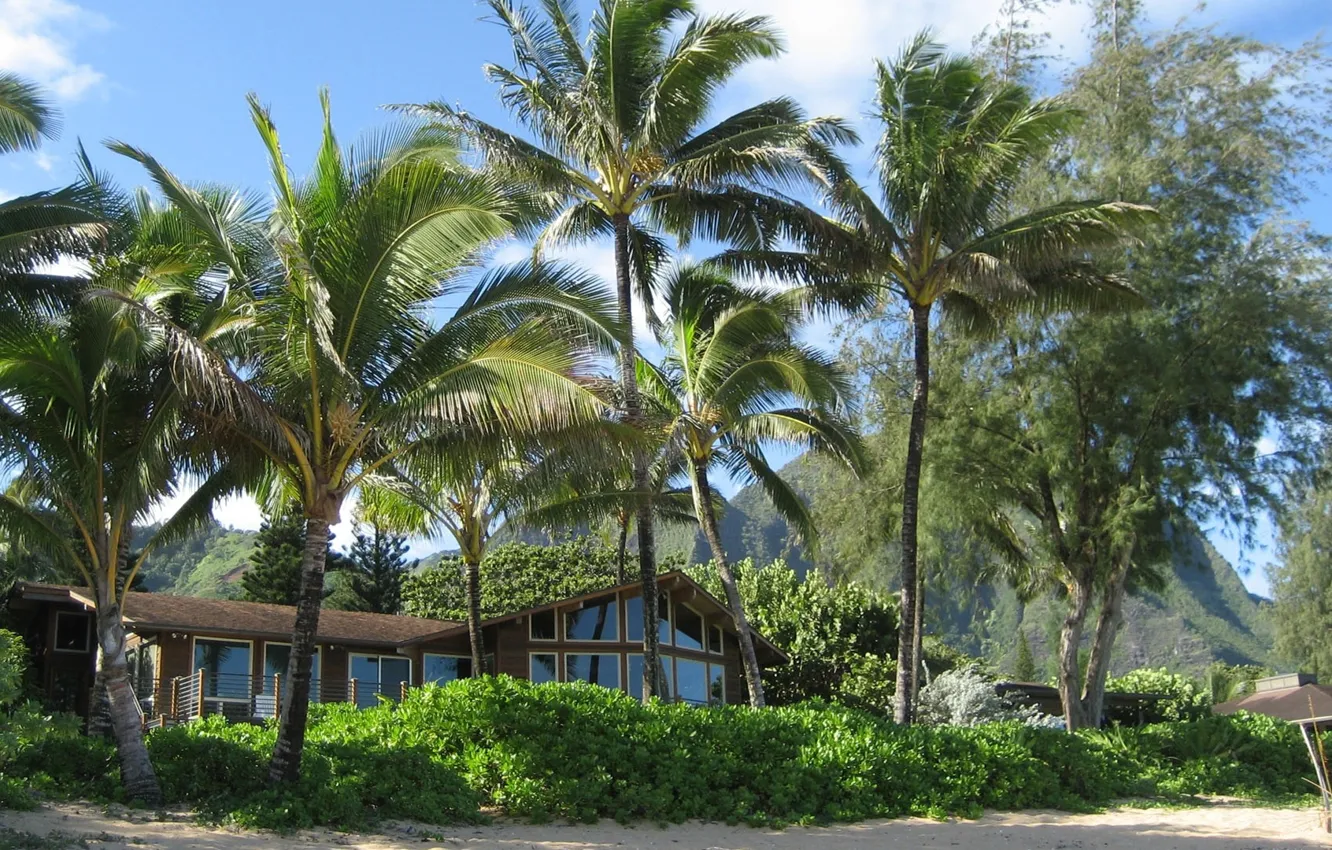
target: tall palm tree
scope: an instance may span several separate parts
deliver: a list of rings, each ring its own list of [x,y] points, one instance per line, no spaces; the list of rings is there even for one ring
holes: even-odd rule
[[[106,694],[123,782],[130,797],[160,803],[159,785],[144,745],[141,720],[128,672],[122,617],[124,594],[153,548],[189,533],[211,515],[212,501],[232,489],[230,474],[213,470],[206,449],[173,380],[169,347],[159,328],[105,300],[78,301],[63,316],[24,312],[0,322],[0,462],[17,472],[0,499],[0,530],[8,540],[47,557],[61,570],[79,575],[92,591],[96,605],[97,681]],[[104,217],[115,222],[107,252],[93,258],[93,285],[123,297],[142,298],[175,324],[210,342],[227,332],[208,305],[222,294],[208,276],[212,254],[176,212],[155,208],[144,195],[126,199],[103,184]],[[204,482],[136,553],[129,548],[135,529],[147,525],[155,505],[176,493],[178,478],[192,473]],[[245,211],[245,203],[223,203],[229,196],[212,191],[205,196],[221,221]]]
[[[743,287],[718,270],[703,266],[682,266],[669,275],[664,288],[667,313],[658,336],[668,355],[660,370],[640,360],[640,379],[650,403],[670,413],[670,440],[684,458],[694,500],[695,511],[716,564],[737,629],[751,705],[762,708],[764,696],[760,672],[741,597],[720,537],[716,499],[709,475],[717,466],[760,486],[771,503],[809,547],[815,543],[815,525],[802,499],[765,460],[764,446],[778,445],[826,453],[859,472],[864,459],[859,437],[842,414],[851,391],[845,375],[829,357],[797,342],[793,335],[803,320],[801,292],[774,295]]]
[[[447,322],[432,322],[431,307],[439,296],[460,290],[460,277],[482,246],[508,233],[524,213],[521,199],[496,180],[460,165],[457,146],[447,134],[414,126],[400,127],[344,151],[334,135],[326,92],[322,141],[311,175],[298,182],[289,170],[268,111],[251,95],[251,116],[268,153],[275,193],[270,224],[271,262],[257,267],[230,260],[226,234],[215,234],[219,260],[244,300],[235,316],[246,325],[246,355],[233,359],[173,329],[180,380],[215,426],[217,440],[262,458],[267,472],[260,484],[295,499],[307,519],[301,586],[270,777],[274,783],[298,778],[307,722],[311,664],[320,610],[329,527],[338,521],[343,502],[354,489],[366,495],[403,486],[398,470],[437,438],[465,426],[473,433],[517,432],[599,418],[605,407],[580,381],[600,344],[608,348],[618,331],[613,311],[595,279],[562,269],[524,264],[491,276],[470,292]],[[143,163],[164,193],[205,230],[211,224],[196,195],[146,153],[121,144],[117,149]]]
[[[843,173],[832,182],[826,198],[834,216],[823,219],[805,216],[793,238],[795,251],[729,251],[721,260],[733,268],[799,280],[825,289],[825,294],[856,306],[896,299],[908,306],[913,338],[915,376],[905,473],[901,530],[902,606],[895,713],[898,723],[909,723],[917,666],[919,594],[917,533],[920,483],[928,402],[930,325],[935,305],[973,329],[993,329],[996,319],[1015,309],[1089,307],[1121,303],[1132,294],[1123,282],[1099,272],[1090,262],[1095,252],[1124,246],[1155,215],[1149,208],[1121,202],[1074,200],[1014,215],[1015,190],[1023,173],[1069,130],[1077,115],[1057,99],[1034,99],[1024,87],[985,75],[971,58],[949,55],[925,33],[916,37],[893,62],[878,65],[876,116],[883,128],[875,153],[878,196]]]
[[[542,0],[540,14],[506,0],[488,0],[495,17],[513,41],[514,67],[487,65],[487,75],[500,87],[502,100],[537,139],[530,142],[440,101],[408,108],[460,128],[490,163],[538,189],[549,202],[551,219],[538,240],[538,250],[548,243],[613,239],[620,323],[630,328],[634,294],[650,305],[653,274],[666,252],[663,232],[685,240],[694,235],[756,247],[770,245],[779,232],[766,221],[765,210],[778,204],[778,189],[805,182],[822,183],[831,158],[830,145],[854,140],[854,134],[838,119],[808,119],[792,100],[778,97],[706,125],[716,94],[739,68],[755,59],[778,56],[783,46],[767,18],[735,15],[699,16],[692,0],[601,0],[585,32],[573,0]],[[644,595],[644,699],[657,692],[657,600],[653,513],[645,498],[636,507],[639,563]],[[619,358],[624,420],[637,427],[643,423],[635,372],[635,350],[631,339]],[[650,457],[642,450],[634,457],[634,490],[651,492]]]

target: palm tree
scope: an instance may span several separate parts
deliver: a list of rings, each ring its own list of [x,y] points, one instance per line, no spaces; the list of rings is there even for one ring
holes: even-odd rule
[[[620,324],[632,329],[631,307],[635,294],[650,306],[653,274],[666,252],[663,231],[684,240],[695,234],[754,247],[770,245],[777,235],[763,211],[779,203],[775,190],[804,182],[821,183],[832,158],[829,145],[854,140],[854,134],[837,119],[808,119],[793,101],[779,97],[705,126],[716,93],[740,67],[755,59],[775,57],[783,50],[767,18],[733,15],[699,16],[692,0],[601,0],[585,32],[572,0],[543,0],[541,15],[506,0],[488,0],[495,17],[512,39],[515,67],[487,66],[487,75],[500,87],[502,100],[537,139],[530,142],[440,101],[407,108],[461,129],[490,164],[535,187],[550,204],[551,219],[536,244],[613,239]],[[636,507],[639,563],[644,595],[644,699],[657,692],[657,599],[653,512],[645,498]],[[642,407],[635,374],[635,350],[632,337],[618,359],[625,422],[642,425]],[[651,492],[650,457],[642,450],[634,458],[634,490]]]
[[[96,609],[98,691],[105,690],[124,786],[132,799],[160,803],[160,789],[144,743],[141,718],[128,672],[122,616],[124,597],[146,557],[160,544],[181,538],[210,517],[213,499],[232,490],[229,473],[213,471],[196,423],[190,420],[172,377],[172,360],[163,333],[109,300],[78,301],[66,315],[21,312],[0,323],[0,461],[16,473],[0,500],[0,530],[8,540],[49,559],[60,570],[79,575],[93,593]],[[221,293],[207,275],[212,255],[175,211],[157,209],[142,195],[126,199],[108,185],[98,187],[106,218],[114,222],[107,253],[94,258],[93,286],[153,304],[160,314],[201,339],[212,340],[225,332],[206,305]],[[139,550],[131,553],[130,542],[136,528],[145,526],[156,503],[175,494],[180,475],[203,477],[203,483]],[[225,194],[213,192],[205,197],[226,221]],[[245,204],[232,204],[230,210],[243,212]]]
[[[268,153],[275,193],[270,225],[271,261],[259,268],[230,260],[227,235],[215,232],[219,260],[245,301],[235,315],[247,327],[245,356],[234,359],[172,329],[180,379],[215,427],[218,442],[262,459],[267,473],[256,485],[300,503],[307,522],[301,588],[269,780],[284,783],[298,778],[307,720],[312,655],[320,611],[329,528],[353,489],[368,497],[403,486],[399,468],[452,432],[512,433],[598,419],[605,407],[579,380],[594,358],[594,343],[609,347],[619,328],[596,280],[561,268],[522,264],[487,277],[443,324],[433,323],[430,308],[439,296],[460,290],[460,276],[483,246],[508,233],[523,215],[522,200],[493,178],[462,167],[452,137],[419,127],[401,127],[344,151],[334,136],[326,92],[322,141],[311,175],[299,182],[290,174],[269,112],[251,95],[252,118]],[[143,151],[120,144],[117,149],[143,163],[164,193],[204,231],[211,225],[192,192]]]
[[[802,281],[825,290],[823,295],[857,307],[899,298],[910,310],[915,370],[901,522],[902,606],[895,713],[896,722],[908,724],[917,665],[919,594],[917,533],[920,483],[928,402],[930,323],[934,305],[973,330],[993,330],[996,319],[1016,309],[1108,306],[1132,297],[1127,285],[1091,265],[1093,252],[1124,246],[1155,215],[1149,208],[1121,202],[1073,200],[1013,216],[1015,190],[1024,171],[1068,131],[1077,115],[1057,99],[1034,99],[1024,87],[985,75],[971,58],[948,55],[923,32],[893,62],[877,66],[877,117],[883,128],[874,159],[880,200],[844,173],[831,183],[826,199],[834,215],[824,219],[804,216],[792,251],[729,251],[721,260],[732,268]]]
[[[51,307],[55,301],[65,306],[83,281],[38,270],[43,266],[69,256],[84,256],[106,233],[106,223],[99,215],[93,189],[82,181],[72,186],[56,190],[36,192],[0,203],[0,311],[7,312],[38,306]],[[12,73],[0,73],[0,154],[36,149],[43,139],[57,136],[58,117],[39,87]]]
[[[757,484],[808,547],[815,543],[814,523],[802,499],[765,460],[764,446],[774,444],[827,453],[859,472],[864,458],[859,438],[841,413],[851,389],[839,367],[826,356],[795,341],[792,335],[801,324],[803,293],[789,291],[775,296],[741,286],[717,270],[702,266],[676,267],[664,286],[667,314],[658,337],[668,353],[662,369],[640,361],[640,380],[652,404],[671,412],[670,441],[684,457],[697,516],[716,563],[738,634],[751,705],[765,705],[761,676],[741,597],[721,539],[710,471],[719,466],[742,479]]]

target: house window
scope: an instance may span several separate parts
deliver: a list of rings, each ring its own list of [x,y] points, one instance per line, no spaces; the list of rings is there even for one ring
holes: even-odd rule
[[[353,654],[350,659],[350,679],[355,679],[357,683],[356,703],[358,707],[364,708],[376,705],[381,696],[396,702],[401,696],[403,685],[411,681],[411,660],[398,656],[363,655]]]
[[[460,679],[472,677],[472,661],[470,656],[448,655],[429,653],[423,655],[423,683],[443,684]]]
[[[556,640],[556,619],[554,610],[547,610],[532,614],[529,618],[530,628],[530,640]]]
[[[88,614],[80,612],[57,611],[56,617],[55,651],[66,652],[87,653],[90,648],[90,618]]]
[[[557,656],[553,653],[531,653],[530,658],[530,680],[534,683],[558,682]]]
[[[146,714],[152,715],[156,684],[157,645],[153,644],[141,644],[129,650],[126,654],[129,675],[132,687]]]
[[[709,700],[709,690],[708,665],[704,662],[678,658],[676,662],[676,695],[680,701],[697,705],[707,704]]]
[[[626,641],[638,643],[643,641],[643,611],[641,595],[625,599]],[[671,644],[670,612],[669,599],[666,595],[661,595],[658,603],[659,625],[659,642],[664,645]]]
[[[264,674],[259,693],[268,699],[257,699],[257,715],[262,716],[276,716],[276,706],[274,689],[275,685],[284,689],[287,675],[291,649],[290,644],[267,642],[264,647]],[[320,667],[320,651],[316,648],[311,660],[311,680],[308,700],[319,703],[321,694]],[[272,714],[263,713],[270,710]]]
[[[704,624],[702,616],[686,605],[680,604],[675,606],[675,645],[681,648],[702,651],[704,647]]]
[[[619,636],[616,598],[612,596],[586,602],[582,608],[564,612],[565,638],[570,641],[617,641]]]
[[[716,654],[723,654],[723,630],[721,626],[714,625],[710,627],[708,631],[709,639],[708,652]]]
[[[725,666],[720,664],[709,664],[709,705],[726,705],[725,688]]]
[[[609,688],[619,689],[620,677],[620,656],[616,654],[584,654],[566,653],[564,657],[565,682],[583,681]]]
[[[252,692],[251,644],[247,642],[206,639],[196,639],[194,643],[194,672],[203,674],[204,695],[222,700],[248,701]]]
[[[643,668],[643,656],[639,654],[628,654],[628,679],[626,683],[626,690],[632,697],[642,700]],[[657,696],[664,701],[671,701],[673,692],[672,658],[663,656],[660,660],[663,666],[664,691]]]

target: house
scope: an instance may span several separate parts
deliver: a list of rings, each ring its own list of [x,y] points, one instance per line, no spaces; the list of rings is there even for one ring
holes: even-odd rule
[[[1243,696],[1213,706],[1213,713],[1223,715],[1229,715],[1244,711],[1266,715],[1293,722],[1314,718],[1320,719],[1332,717],[1332,687],[1318,684],[1315,676],[1304,673],[1298,673],[1255,679],[1253,692]]]
[[[131,675],[146,723],[169,723],[216,712],[241,721],[274,716],[289,655],[295,607],[248,602],[130,592],[124,604]],[[483,621],[482,628],[490,671],[539,682],[586,681],[642,695],[642,611],[640,585],[634,582]],[[467,677],[473,673],[465,623],[383,614],[324,610],[320,616],[311,699],[373,705],[383,698],[399,700],[409,688]],[[662,646],[669,699],[696,704],[743,702],[745,697],[738,642],[731,616],[722,603],[678,570],[659,576]],[[17,586],[9,604],[11,617],[32,651],[32,669],[45,695],[56,708],[88,715],[94,667],[93,597],[85,588],[28,583]],[[784,653],[755,633],[756,650],[762,666],[785,662]]]

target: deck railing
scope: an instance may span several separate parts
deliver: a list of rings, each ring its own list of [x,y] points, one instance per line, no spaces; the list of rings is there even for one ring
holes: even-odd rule
[[[144,710],[144,725],[151,728],[184,722],[206,716],[219,714],[232,721],[258,722],[278,715],[283,683],[281,674],[266,676],[218,673],[201,670],[187,676],[174,678],[153,692],[138,695]],[[372,707],[383,698],[402,700],[410,686],[405,682],[381,683],[354,679],[346,680],[311,680],[310,700],[314,702],[352,702],[361,707]]]

